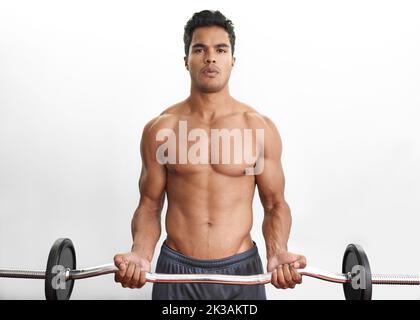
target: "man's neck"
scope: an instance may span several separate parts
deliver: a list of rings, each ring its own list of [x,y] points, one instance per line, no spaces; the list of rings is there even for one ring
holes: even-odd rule
[[[233,108],[234,99],[230,95],[227,85],[223,90],[213,93],[206,93],[191,89],[190,95],[187,99],[192,113],[194,113],[203,118],[203,120],[211,120],[229,113]]]

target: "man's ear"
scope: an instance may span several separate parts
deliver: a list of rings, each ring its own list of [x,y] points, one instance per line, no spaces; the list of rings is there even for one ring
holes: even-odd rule
[[[233,68],[236,61],[236,57],[233,57],[232,62],[232,66]]]
[[[184,56],[184,63],[187,70],[189,70],[188,61],[188,57],[186,56]]]

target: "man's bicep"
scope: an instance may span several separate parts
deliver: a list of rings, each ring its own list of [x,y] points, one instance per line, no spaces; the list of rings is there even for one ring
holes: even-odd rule
[[[284,201],[284,193],[285,179],[281,161],[282,147],[282,143],[280,135],[274,123],[268,118],[264,116],[265,124],[264,149],[263,153],[264,165],[261,174],[256,176],[256,182],[262,203],[264,207],[268,207],[270,208],[283,201]]]
[[[264,168],[263,172],[259,175],[256,176],[256,182],[258,189],[259,194],[262,204],[264,208],[271,208],[275,206],[284,201],[284,195],[285,179],[282,167],[280,160],[269,159],[265,159]]]
[[[147,207],[152,210],[159,210],[163,205],[166,182],[166,173],[165,169],[163,165],[157,164],[159,165],[143,165],[142,168],[139,181],[140,201],[139,205],[143,205]]]
[[[143,134],[140,149],[141,152],[142,166],[139,182],[140,200],[140,204],[144,204],[151,208],[155,209],[159,208],[163,205],[164,193],[166,185],[166,169],[164,165],[158,162],[156,156],[157,142],[154,136],[155,134],[151,128],[149,123],[145,128]]]

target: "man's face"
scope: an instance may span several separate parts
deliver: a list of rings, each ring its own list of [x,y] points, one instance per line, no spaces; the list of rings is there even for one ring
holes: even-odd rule
[[[191,78],[193,84],[199,91],[208,93],[217,92],[223,89],[228,82],[235,59],[232,55],[231,47],[228,34],[223,28],[216,26],[211,26],[207,27],[200,27],[194,30],[188,56],[184,58],[188,70],[189,70]]]

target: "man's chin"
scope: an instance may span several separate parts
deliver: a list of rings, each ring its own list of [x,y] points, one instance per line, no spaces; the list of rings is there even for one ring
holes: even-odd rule
[[[198,87],[199,91],[206,93],[215,93],[220,92],[223,88],[223,86],[219,85],[199,85]]]

